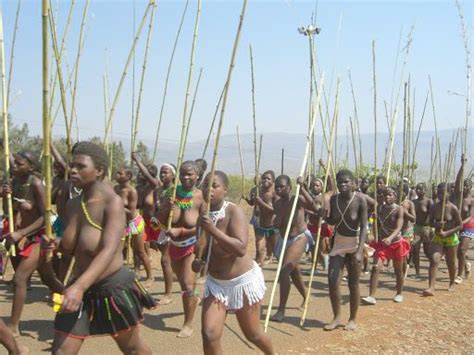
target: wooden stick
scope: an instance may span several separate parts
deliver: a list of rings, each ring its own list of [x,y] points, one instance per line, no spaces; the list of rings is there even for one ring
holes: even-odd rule
[[[189,113],[188,120],[186,128],[185,139],[183,150],[183,156],[185,151],[189,132],[189,128],[191,123],[192,116],[193,114],[196,101],[197,95],[198,92],[203,70],[202,66],[201,68],[198,77],[193,96],[193,98],[190,111]]]
[[[285,150],[286,149],[282,148],[281,155],[281,175],[285,174],[284,173],[284,168],[285,154]]]
[[[235,65],[235,60],[239,43],[247,6],[247,0],[243,0],[242,11],[241,9],[240,19],[234,43],[229,67],[226,82],[223,99],[219,121],[216,136],[214,140],[214,149],[212,162],[208,180],[208,189],[206,209],[206,215],[208,215],[210,211],[210,204],[213,180],[217,165],[218,151],[220,138],[225,116],[225,112],[232,75]],[[205,233],[201,233],[197,242],[197,249],[196,254],[198,259],[202,259],[203,254],[207,243],[207,238],[205,237]],[[212,244],[212,236],[209,241],[209,251],[206,265],[209,261],[210,257],[210,251]],[[193,287],[194,292],[196,289],[196,282]]]
[[[282,243],[281,254],[279,258],[275,279],[273,283],[272,290],[270,297],[269,303],[267,308],[267,312],[265,320],[264,331],[267,332],[269,322],[271,314],[273,302],[280,275],[287,243],[290,230],[295,213],[301,186],[297,183],[295,194],[293,200],[292,207],[288,219],[288,223],[285,229],[284,237]],[[308,160],[309,151],[311,142],[310,135],[308,135],[303,160],[300,171],[299,176],[303,176],[306,169],[306,165]],[[320,82],[320,89],[318,92],[317,103],[317,107],[319,107],[324,79],[324,76]],[[316,120],[313,120],[312,125],[310,128],[310,134],[314,129]]]
[[[308,286],[304,304],[303,314],[300,320],[300,326],[303,327],[305,322],[310,298],[311,298],[312,284],[317,262],[318,256],[318,250],[320,241],[321,233],[322,217],[319,217],[318,222],[318,227],[316,235],[316,239],[315,252],[313,257],[312,264]],[[337,122],[339,114],[339,91],[340,81],[338,80],[337,84],[336,93],[334,114],[330,130],[330,138],[328,156],[328,167],[327,165],[324,179],[322,193],[324,200],[324,195],[327,188],[327,184],[330,172],[329,164],[331,164],[331,160],[329,157],[332,153],[332,150],[335,139],[335,129]]]
[[[61,100],[66,129],[66,136],[67,154],[69,159],[72,150],[71,133],[69,129],[69,122],[67,109],[66,96],[66,92],[63,78],[62,69],[62,64],[60,52],[57,39],[55,21],[53,16],[52,11],[48,3],[49,13],[48,18],[51,31],[52,42],[53,46],[53,52],[56,64],[56,70],[59,83]]]
[[[404,91],[404,109],[403,132],[403,151],[402,156],[401,175],[399,178],[399,204],[401,204],[403,199],[402,197],[402,193],[404,184],[403,180],[405,172],[406,158],[406,153],[407,137],[408,105],[408,84],[409,83],[405,82]]]
[[[442,157],[441,159],[439,140],[439,136],[437,126],[437,120],[436,116],[435,103],[433,90],[431,78],[432,77],[428,76],[429,82],[430,95],[432,108],[433,118],[435,133],[437,148],[437,152],[439,164],[438,167],[438,171],[441,175],[441,168],[440,166]]]
[[[260,166],[262,153],[263,139],[263,134],[260,134],[259,144],[259,148],[257,164],[257,171],[260,171]],[[257,189],[258,191],[258,187],[257,185]]]
[[[167,96],[167,90],[170,76],[173,62],[175,53],[184,21],[189,2],[189,0],[186,1],[178,29],[175,39],[170,59],[165,80],[164,90],[163,95],[159,117],[155,137],[154,148],[153,150],[152,161],[155,162],[158,150],[159,137],[164,110],[165,105]]]
[[[16,41],[16,37],[18,30],[18,23],[21,5],[21,0],[18,0],[17,4],[17,8],[15,18],[13,35],[12,40],[10,56],[9,71],[8,75],[7,92],[7,107],[10,107],[10,102],[11,86],[13,69],[14,57],[15,47]]]
[[[213,132],[216,119],[219,112],[219,110],[223,96],[225,89],[225,84],[222,90],[217,104],[215,110],[211,123],[209,131],[204,147],[203,152],[201,157],[204,159],[207,152],[207,151],[211,136]]]
[[[183,161],[184,155],[184,144],[185,146],[188,118],[187,111],[193,70],[194,62],[194,57],[197,40],[197,35],[199,26],[199,22],[201,10],[201,0],[198,0],[197,5],[197,11],[195,21],[193,38],[191,51],[190,58],[190,62],[187,82],[185,96],[184,108],[183,112],[181,133],[180,144],[178,154],[178,158],[176,166],[179,171],[181,165]],[[174,201],[176,197],[176,193],[179,182],[179,172],[175,176],[174,182],[172,190],[171,200]],[[171,208],[168,218],[167,224],[167,228],[170,229],[172,225],[173,211]]]
[[[386,155],[387,162],[386,179],[386,180],[389,185],[393,156],[393,151],[395,139],[396,125],[397,123],[398,113],[397,111],[398,107],[396,107],[394,113],[391,118],[390,127],[389,148]]]
[[[76,59],[76,63],[74,73],[74,82],[72,92],[71,108],[69,124],[68,131],[71,132],[72,130],[72,123],[73,123],[76,105],[77,84],[78,80],[79,68],[80,59],[83,46],[84,38],[84,31],[87,15],[89,4],[89,0],[86,0],[84,7],[79,36],[78,46]],[[76,121],[77,119],[77,113],[76,115]],[[68,154],[72,153],[68,151]]]
[[[245,192],[245,173],[244,164],[242,147],[240,134],[239,130],[239,126],[237,124],[236,128],[237,140],[238,144],[240,161],[241,179],[241,192],[240,196],[243,196]]]
[[[414,145],[412,163],[414,164],[416,160],[416,155],[419,139],[425,115],[427,105],[428,101],[429,93],[427,93],[421,118],[418,129]],[[430,179],[431,181],[431,176]]]
[[[255,88],[255,82],[254,69],[253,56],[252,47],[250,43],[249,48],[251,71],[251,83],[252,103],[252,107],[253,129],[253,134],[254,156],[254,177],[255,175],[254,181],[256,185],[255,187],[256,191],[256,196],[259,196],[259,185],[258,181],[259,171],[259,155],[257,155],[257,136],[256,115],[256,111]]]
[[[117,103],[120,96],[121,90],[127,74],[127,71],[134,54],[136,45],[140,36],[143,27],[148,14],[150,10],[155,4],[155,0],[150,0],[147,6],[142,19],[137,30],[131,49],[130,49],[126,63],[120,80],[110,109],[105,132],[104,137],[104,142],[109,133],[110,127],[114,116]]]
[[[43,136],[43,178],[45,186],[45,198],[44,225],[46,238],[49,240],[53,240],[51,221],[52,211],[52,160],[50,151],[51,143],[51,131],[49,105],[49,75],[48,71],[49,67],[48,59],[49,39],[48,30],[49,0],[42,0],[42,66],[43,94],[42,98]],[[49,261],[53,258],[53,254],[51,250],[46,256],[46,260]]]
[[[355,134],[354,130],[353,121],[351,116],[349,116],[351,132],[352,141],[354,158],[355,170],[356,170],[357,178],[359,178],[360,174],[358,163],[356,145]]]
[[[374,189],[374,210],[376,213],[378,212],[377,207],[377,198],[378,200],[377,191],[377,184],[376,182],[378,174],[377,171],[377,101],[376,78],[376,59],[375,46],[375,42],[373,39],[372,44],[372,48],[373,70],[373,86],[374,94],[373,98],[374,112],[374,182],[375,180]],[[374,220],[374,231],[375,241],[378,242],[378,234],[377,217]]]
[[[139,87],[139,91],[137,101],[135,116],[133,131],[132,138],[132,151],[133,153],[136,149],[137,142],[136,141],[138,132],[141,104],[145,78],[147,64],[149,49],[149,47],[151,40],[153,29],[156,5],[153,5],[151,11],[146,42],[144,55],[143,60],[142,69]]]
[[[462,36],[465,51],[466,71],[467,90],[466,95],[466,113],[464,131],[463,143],[461,149],[463,155],[465,156],[467,152],[468,140],[468,132],[470,125],[472,103],[471,105],[472,79],[472,72],[471,55],[470,48],[471,48],[469,35],[464,16],[462,7],[459,1],[460,0],[456,0],[456,7],[457,7],[460,20]],[[458,202],[458,208],[461,209],[462,205],[464,190],[464,170],[463,168],[461,179],[460,194]]]
[[[8,104],[5,71],[5,59],[4,42],[3,19],[3,11],[1,11],[0,22],[0,50],[1,72],[2,98],[2,107],[3,129],[3,142],[5,178],[9,183],[11,178],[10,163],[10,150],[9,139]],[[7,201],[7,209],[9,225],[9,232],[10,234],[14,232],[14,219],[12,201],[12,196],[9,192],[6,197]],[[16,256],[16,250],[13,244],[7,254],[7,262],[9,255]]]

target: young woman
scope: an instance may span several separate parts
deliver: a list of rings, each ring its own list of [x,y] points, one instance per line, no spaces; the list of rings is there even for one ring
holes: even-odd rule
[[[396,203],[398,197],[396,188],[386,187],[384,190],[384,205],[379,206],[377,215],[378,221],[378,232],[379,242],[374,241],[370,244],[375,250],[373,257],[373,263],[370,280],[370,287],[369,296],[361,299],[363,303],[369,305],[376,305],[375,295],[377,290],[379,273],[383,266],[383,262],[387,260],[392,260],[396,278],[396,294],[393,301],[399,303],[403,301],[402,293],[404,281],[404,272],[403,265],[410,250],[410,245],[408,241],[402,237],[401,232],[404,222],[404,208],[400,206]]]
[[[166,217],[161,223],[167,223],[169,213],[173,207],[172,221],[172,225],[170,229],[166,230],[166,235],[170,237],[170,242],[169,251],[172,263],[172,267],[177,277],[181,287],[184,313],[184,324],[177,336],[181,338],[189,337],[193,334],[192,323],[198,300],[193,293],[193,286],[197,275],[192,271],[191,265],[194,258],[194,251],[197,238],[197,220],[204,206],[202,192],[195,188],[199,173],[198,165],[193,161],[185,161],[180,168],[180,179],[181,185],[177,186],[176,199],[167,203],[162,203],[160,208],[163,208],[163,213]],[[171,196],[171,189],[167,195],[169,200]]]
[[[305,210],[315,210],[316,208],[313,200],[307,191],[302,177],[298,178],[297,183],[301,185],[300,194],[298,197],[297,207],[292,221],[288,220],[295,197],[290,195],[291,189],[291,181],[289,177],[285,175],[281,175],[276,179],[275,186],[275,191],[279,198],[274,204],[275,221],[275,225],[279,230],[280,238],[276,248],[275,253],[277,258],[283,257],[282,267],[279,280],[280,284],[280,300],[277,313],[272,316],[273,321],[281,322],[285,317],[285,311],[292,281],[303,298],[303,305],[306,295],[306,287],[303,282],[299,264],[302,255],[307,247],[312,247],[313,243],[313,239],[305,221]],[[285,250],[282,257],[283,247],[283,239],[288,225],[290,225],[290,230]]]
[[[449,276],[450,280],[449,284],[448,291],[453,291],[455,282],[456,272],[456,267],[455,262],[459,241],[458,231],[463,228],[461,216],[458,209],[449,199],[446,183],[440,183],[437,188],[437,199],[430,213],[430,224],[435,230],[431,245],[431,250],[429,276],[429,288],[423,291],[423,296],[434,296],[436,277],[439,264],[443,255],[446,255],[446,263],[448,267]]]
[[[433,231],[429,224],[429,217],[431,209],[433,206],[433,200],[426,196],[426,186],[423,182],[416,185],[416,191],[418,198],[413,201],[415,207],[416,217],[416,221],[414,226],[415,240],[412,247],[412,258],[415,268],[417,278],[420,276],[420,252],[421,246],[423,243],[423,249],[425,254],[429,259],[429,246],[433,235]]]
[[[140,271],[140,260],[143,264],[146,271],[146,281],[145,286],[146,288],[151,287],[153,280],[152,270],[150,260],[145,249],[143,234],[145,225],[143,218],[139,213],[137,206],[138,196],[137,191],[131,184],[131,180],[133,176],[131,169],[124,167],[118,169],[116,176],[116,180],[118,183],[114,188],[115,192],[120,196],[123,202],[126,213],[127,223],[124,233],[124,238],[131,238],[127,242],[131,244],[133,251],[135,272],[139,277]]]
[[[216,171],[213,179],[210,206],[210,216],[204,214],[200,216],[200,226],[210,237],[208,247],[209,273],[206,281],[202,311],[202,333],[204,354],[222,354],[220,339],[223,332],[227,312],[235,313],[241,329],[247,339],[254,344],[265,354],[275,354],[270,337],[263,332],[260,326],[261,305],[265,291],[265,284],[263,274],[260,267],[247,254],[248,235],[245,215],[242,209],[234,204],[225,200],[229,182],[226,174],[220,171]],[[204,199],[208,194],[208,184],[210,177],[208,173],[203,183],[203,189]],[[193,261],[193,270],[197,272],[206,261],[197,260]]]
[[[11,315],[8,326],[15,336],[19,336],[19,323],[26,296],[27,287],[27,283],[33,272],[38,268],[39,262],[41,237],[44,229],[44,204],[45,194],[43,184],[39,178],[33,174],[38,168],[39,164],[37,158],[33,152],[20,152],[14,155],[14,164],[12,168],[14,178],[11,186],[7,184],[2,187],[5,199],[7,193],[11,193],[13,201],[13,209],[15,225],[15,230],[12,234],[8,233],[5,236],[8,244],[15,243],[18,250],[17,257],[11,259],[15,269],[15,273],[13,281],[14,285],[14,292]],[[4,200],[4,206],[6,206],[6,200]]]

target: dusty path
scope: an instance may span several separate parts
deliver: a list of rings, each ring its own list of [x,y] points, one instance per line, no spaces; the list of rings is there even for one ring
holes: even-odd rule
[[[407,353],[471,352],[474,348],[472,333],[474,326],[474,309],[472,300],[474,293],[474,277],[457,286],[455,292],[447,293],[447,274],[441,272],[436,297],[426,298],[420,297],[420,291],[427,286],[426,276],[419,280],[409,277],[405,289],[405,301],[401,304],[393,304],[394,288],[394,275],[386,272],[381,274],[377,306],[360,306],[359,328],[353,332],[347,332],[340,328],[332,332],[325,332],[321,327],[331,319],[331,313],[325,272],[318,272],[313,288],[313,293],[305,329],[299,328],[301,298],[293,286],[288,304],[289,308],[285,323],[270,323],[269,332],[279,353],[296,353],[397,352]],[[142,330],[143,335],[156,353],[167,354],[191,354],[202,353],[200,333],[200,307],[195,320],[195,334],[190,339],[177,339],[176,335],[182,322],[179,286],[175,282],[172,304],[147,312]],[[32,281],[32,288],[29,292],[20,327],[22,335],[19,341],[29,347],[31,354],[49,350],[53,333],[52,322],[55,314],[45,300],[48,292],[35,275]],[[224,354],[239,354],[256,353],[255,349],[243,338],[234,315],[229,315],[223,339]],[[99,351],[103,353],[119,353],[110,336],[87,340],[82,349],[82,353],[89,354]],[[0,316],[5,317],[10,313],[11,289],[4,283],[0,283]],[[161,271],[158,267],[158,254],[153,254],[157,281],[151,291],[157,298],[163,290]],[[263,267],[268,288],[265,303],[267,304],[277,264],[271,264]],[[348,286],[343,284],[343,321],[348,319]],[[361,296],[367,295],[369,275],[362,275],[361,286]],[[427,261],[423,259],[422,275],[427,275]],[[303,264],[303,268],[309,268],[309,264]],[[472,247],[469,255],[474,255]]]

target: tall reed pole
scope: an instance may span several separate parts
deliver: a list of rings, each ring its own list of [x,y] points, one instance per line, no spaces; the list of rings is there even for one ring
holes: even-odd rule
[[[255,84],[254,67],[252,47],[253,46],[249,45],[249,49],[251,69],[251,81],[252,103],[252,107],[253,129],[253,134],[254,156],[255,159],[254,164],[254,174],[255,178],[254,179],[256,191],[256,196],[260,195],[259,194],[259,184],[258,180],[259,172],[259,156],[257,153],[257,136],[256,115],[256,111],[255,88]]]
[[[241,192],[240,196],[243,196],[245,192],[245,172],[243,155],[241,139],[239,128],[238,124],[236,127],[237,143],[238,141],[239,155],[240,164],[241,176]]]
[[[84,38],[84,30],[90,1],[86,0],[84,7],[79,37],[75,68],[74,73],[74,82],[72,92],[71,108],[70,115],[68,131],[71,132],[75,113],[76,105],[77,83],[78,83],[79,67],[80,59],[83,46]],[[77,121],[77,116],[76,119]]]
[[[216,119],[219,112],[219,110],[223,96],[225,89],[225,84],[224,87],[221,92],[218,102],[216,105],[215,111],[211,123],[208,135],[206,139],[206,140],[201,158],[205,158],[211,137],[213,132]]]
[[[206,210],[206,215],[208,215],[210,211],[210,204],[213,180],[217,165],[218,152],[220,139],[225,116],[225,112],[228,96],[232,76],[235,65],[235,61],[246,11],[247,5],[247,0],[243,0],[239,23],[232,51],[231,58],[227,75],[221,110],[216,135],[214,141],[214,148],[212,161],[208,181],[207,199]],[[197,244],[197,258],[201,260],[207,243],[207,239],[203,233],[200,234]],[[212,246],[212,236],[209,241],[209,248]],[[210,249],[209,251],[207,260],[209,261],[210,253]],[[196,290],[196,283],[192,289]]]
[[[167,71],[164,88],[159,117],[155,137],[154,148],[153,150],[152,161],[155,162],[158,150],[159,137],[163,116],[167,95],[167,90],[171,72],[173,62],[175,53],[181,32],[187,10],[189,2],[189,0],[186,0],[185,7],[184,7],[179,26],[176,35]]]
[[[190,61],[187,81],[183,113],[182,122],[180,144],[178,154],[177,165],[178,172],[183,161],[186,136],[188,121],[188,105],[193,71],[195,56],[195,50],[197,41],[197,37],[201,10],[201,0],[197,0],[197,9],[194,28],[193,38],[190,56]],[[179,182],[180,173],[175,174],[174,184],[172,190],[171,200],[174,201],[176,197],[176,193]],[[172,224],[173,213],[173,209],[171,209],[168,217],[167,226],[169,230]]]
[[[201,80],[203,69],[202,67],[201,67],[196,84],[194,91],[193,98],[191,106],[188,117],[186,129],[184,145],[183,146],[183,155],[184,155],[186,147],[191,121],[193,114],[196,102],[198,91],[199,93],[199,88]]]
[[[273,284],[269,302],[266,315],[264,327],[264,331],[267,332],[269,322],[272,309],[273,302],[281,271],[285,252],[289,234],[296,209],[298,202],[301,185],[297,183],[295,194],[293,198],[292,208],[291,209],[282,243],[281,254],[279,258],[277,269],[275,277]],[[311,142],[311,134],[314,129],[315,124],[316,120],[313,120],[312,124],[309,131],[310,134],[307,136],[307,140],[304,154],[302,164],[300,169],[299,176],[304,176],[308,159]],[[321,98],[322,88],[322,86],[325,78],[322,78],[320,82],[320,90],[318,92],[318,96],[316,105],[319,107],[319,102]]]
[[[470,127],[471,113],[472,106],[471,102],[472,88],[472,67],[470,46],[470,39],[467,26],[466,25],[463,10],[459,1],[460,0],[456,0],[456,6],[458,10],[460,21],[462,36],[465,51],[466,71],[466,80],[467,84],[466,101],[466,107],[463,143],[461,148],[463,156],[465,156],[467,152],[468,142],[468,131]],[[464,190],[464,170],[463,168],[461,178],[460,195],[458,203],[458,208],[461,209],[462,205]]]
[[[18,25],[19,17],[21,6],[21,0],[18,0],[17,4],[17,8],[15,18],[13,35],[12,40],[10,56],[9,69],[8,75],[7,92],[7,107],[11,106],[10,105],[10,102],[11,86],[13,69],[14,57],[16,41],[16,37],[18,30]]]
[[[155,13],[156,5],[152,5],[150,17],[150,21],[148,26],[148,30],[143,61],[138,94],[136,109],[134,117],[133,127],[132,142],[131,141],[132,151],[136,151],[138,129],[139,125],[140,112],[146,74],[147,63],[153,28]]]
[[[0,19],[0,50],[1,72],[2,98],[2,107],[3,129],[3,148],[4,158],[5,180],[9,182],[11,177],[10,162],[9,130],[8,113],[8,104],[5,71],[5,59],[4,42],[3,19],[3,12],[1,12]],[[11,194],[7,194],[7,208],[9,227],[9,233],[14,233],[14,220]],[[12,245],[9,252],[12,256],[16,256],[14,244]]]
[[[376,75],[376,57],[375,46],[375,42],[373,39],[372,44],[372,48],[373,70],[373,89],[374,93],[373,97],[374,121],[374,183],[375,181],[374,188],[374,205],[375,203],[374,210],[376,214],[378,212],[377,208],[378,203],[377,202],[378,197],[377,192],[377,175],[378,177],[377,168],[377,98]],[[378,226],[377,217],[374,220],[374,231],[375,241],[378,241]]]
[[[150,0],[147,6],[142,19],[137,29],[135,37],[133,41],[132,46],[129,52],[125,66],[122,75],[115,93],[111,108],[110,108],[105,131],[104,138],[104,143],[109,134],[110,129],[115,112],[116,106],[118,102],[120,95],[127,73],[128,68],[132,60],[135,50],[135,48],[139,38],[147,17],[150,10],[155,4],[155,0]]]
[[[330,169],[331,159],[329,159],[332,153],[333,145],[335,141],[335,128],[337,124],[339,113],[339,96],[340,80],[338,79],[336,88],[335,107],[331,124],[330,131],[330,138],[328,150],[328,165],[326,168],[325,175],[323,183],[323,195],[327,188],[327,184],[331,170]],[[312,284],[317,261],[318,258],[317,253],[314,253],[308,286],[304,304],[303,314],[300,320],[300,326],[303,326],[306,319],[307,312],[312,289]],[[316,235],[316,241],[315,250],[318,250],[320,241],[321,233],[322,217],[319,217],[318,222],[318,227]]]
[[[52,160],[50,151],[51,141],[51,131],[49,105],[49,60],[48,56],[49,42],[48,28],[49,4],[49,0],[42,0],[42,69],[43,91],[42,101],[43,133],[43,165],[44,169],[43,173],[43,177],[45,185],[45,202],[44,221],[45,234],[48,240],[52,240],[52,227],[50,222],[52,214]],[[51,260],[52,256],[52,252],[48,252],[47,260]]]

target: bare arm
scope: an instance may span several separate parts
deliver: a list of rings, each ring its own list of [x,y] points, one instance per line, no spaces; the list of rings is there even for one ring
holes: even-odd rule
[[[259,197],[257,197],[255,201],[256,201],[256,205],[262,210],[266,210],[273,213],[274,209],[273,208],[272,199],[267,199],[265,200]]]
[[[65,170],[67,169],[67,165],[63,158],[53,143],[50,144],[51,150],[51,154],[52,152],[55,162],[56,162],[61,165],[61,167]]]
[[[155,188],[161,186],[161,181],[157,178],[153,177],[150,173],[148,169],[140,160],[136,152],[132,152],[131,156],[133,161],[136,163],[140,171],[147,181],[155,187]]]
[[[39,179],[35,179],[32,185],[34,196],[35,202],[35,206],[38,210],[39,216],[34,222],[27,226],[23,228],[16,231],[18,233],[23,237],[27,236],[41,229],[44,225],[44,214],[45,194],[44,187],[42,183]]]
[[[360,196],[359,213],[358,212],[359,218],[360,235],[359,242],[358,251],[359,255],[362,255],[363,251],[364,245],[367,239],[367,235],[368,229],[367,231],[368,212],[368,208],[366,200],[363,196]]]
[[[409,222],[413,222],[413,224],[416,220],[416,213],[414,204],[410,201],[407,201],[407,202],[409,206],[408,208],[404,208],[404,216]]]

